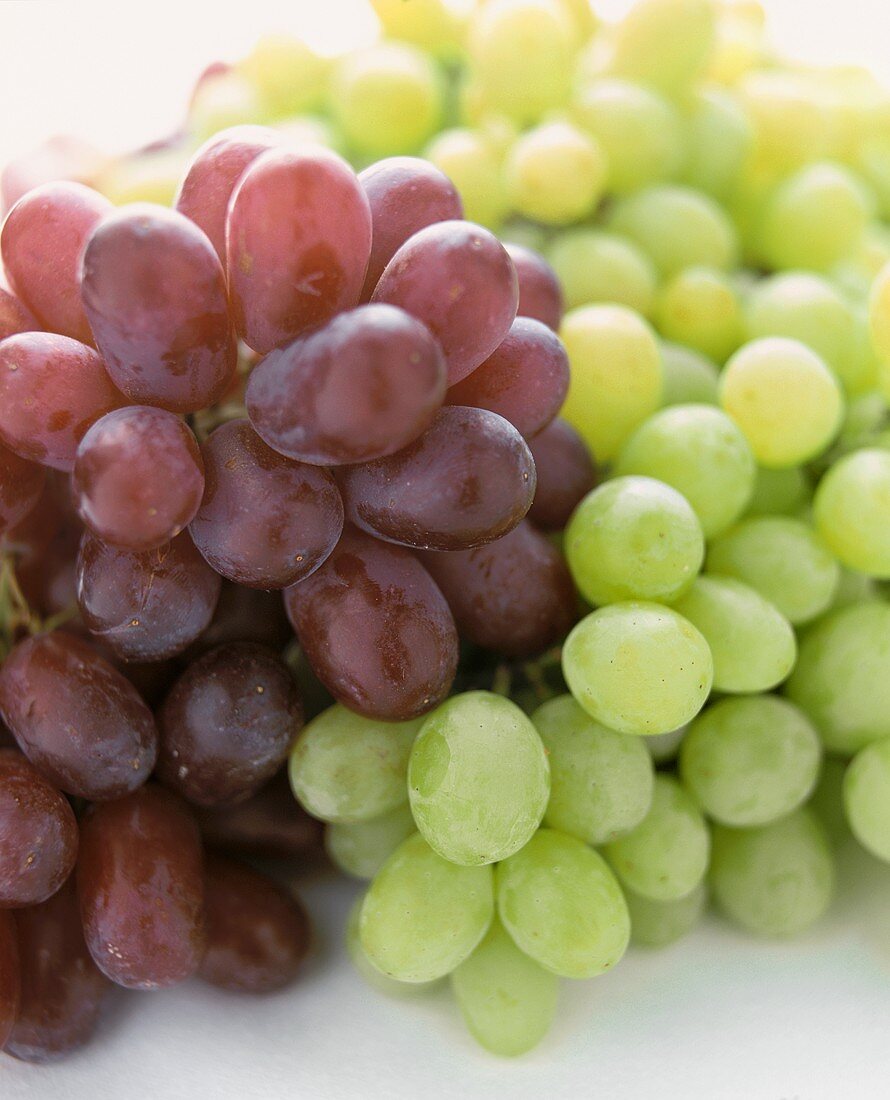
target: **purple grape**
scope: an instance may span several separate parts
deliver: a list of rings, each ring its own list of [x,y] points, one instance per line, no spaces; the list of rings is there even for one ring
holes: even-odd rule
[[[565,421],[557,418],[531,441],[530,446],[537,472],[537,487],[528,518],[544,530],[560,530],[565,526],[576,506],[597,482],[596,468],[586,445],[574,428]]]
[[[18,1017],[21,998],[21,976],[14,914],[6,910],[0,910],[0,1052],[4,1049]]]
[[[507,243],[505,247],[515,267],[519,286],[519,302],[517,312],[519,316],[534,318],[557,332],[562,318],[564,305],[562,292],[559,280],[551,265],[538,253],[522,245]]]

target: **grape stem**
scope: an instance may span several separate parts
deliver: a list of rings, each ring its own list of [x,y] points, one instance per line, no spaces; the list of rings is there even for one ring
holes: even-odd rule
[[[52,631],[73,617],[77,609],[72,606],[44,620],[37,616],[30,607],[16,576],[14,558],[11,554],[2,554],[0,558],[0,659],[5,657],[22,633],[35,634]]]

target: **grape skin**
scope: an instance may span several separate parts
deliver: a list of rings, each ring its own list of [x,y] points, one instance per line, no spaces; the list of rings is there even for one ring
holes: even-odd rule
[[[504,246],[515,268],[519,290],[517,316],[535,319],[546,325],[554,331],[558,331],[564,308],[563,291],[559,280],[551,265],[537,252],[522,245],[508,242]]]
[[[528,442],[536,467],[536,491],[528,516],[539,528],[549,531],[563,529],[578,504],[596,484],[598,474],[592,458],[581,436],[567,421],[558,418]]]
[[[21,976],[15,922],[13,914],[5,910],[0,910],[0,1052],[4,1049],[18,1017],[21,994]]]
[[[45,479],[45,468],[27,461],[0,443],[0,536],[20,522],[36,506],[43,490]]]
[[[0,342],[10,336],[18,333],[37,330],[39,326],[35,318],[19,300],[5,288],[0,285]]]

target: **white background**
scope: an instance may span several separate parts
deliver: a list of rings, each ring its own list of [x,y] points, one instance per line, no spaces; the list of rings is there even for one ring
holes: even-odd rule
[[[846,863],[839,897],[829,920],[805,938],[790,944],[757,942],[713,920],[688,940],[660,953],[632,951],[613,973],[589,983],[566,983],[555,1031],[539,1050],[515,1063],[492,1059],[473,1046],[444,990],[420,1001],[382,998],[361,984],[338,944],[353,889],[345,883],[313,882],[304,889],[320,930],[318,947],[302,981],[284,994],[257,1000],[232,997],[196,984],[162,994],[117,996],[98,1042],[70,1060],[50,1068],[28,1067],[0,1057],[1,1100],[364,1100],[483,1100],[576,1100],[885,1100],[890,1094],[890,872],[860,854]],[[130,148],[175,128],[196,73],[209,61],[240,56],[260,32],[281,29],[300,33],[329,52],[371,37],[375,22],[360,0],[139,3],[96,4],[0,1],[0,164],[56,132],[75,132],[110,150]],[[774,38],[786,52],[808,60],[860,61],[890,79],[890,11],[885,0],[766,0]],[[627,0],[604,0],[597,9],[609,17],[627,8]]]

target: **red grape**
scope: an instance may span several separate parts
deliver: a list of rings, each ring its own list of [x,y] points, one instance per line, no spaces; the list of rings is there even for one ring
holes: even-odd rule
[[[21,996],[21,979],[15,920],[11,912],[0,909],[0,1052],[4,1049],[18,1016]]]
[[[254,642],[280,653],[293,636],[279,593],[250,588],[223,580],[217,606],[210,624],[186,653],[186,657],[199,656],[218,645],[235,641]]]
[[[158,786],[149,785],[123,798],[91,807],[82,821],[77,880],[85,938],[95,964],[113,981],[128,988],[155,989],[177,984],[196,972],[204,949],[202,846],[197,824],[185,804],[174,794]]]
[[[559,280],[553,268],[539,253],[522,245],[507,243],[505,247],[514,265],[517,274],[519,289],[518,315],[536,319],[555,331],[559,329],[564,307],[562,291]]]
[[[18,333],[37,330],[40,326],[24,305],[7,290],[0,286],[0,340],[5,339],[9,336]]]
[[[183,413],[214,404],[226,392],[237,364],[237,345],[228,316],[224,272],[209,240],[195,224],[178,212],[149,204],[136,204],[119,209],[99,225],[87,243],[83,261],[83,298],[86,314],[113,381],[132,401]]]
[[[43,490],[46,472],[44,467],[27,461],[0,443],[0,534],[19,523],[36,505]]]
[[[595,465],[585,444],[573,427],[563,420],[556,419],[531,441],[530,446],[537,472],[537,488],[528,516],[539,527],[546,530],[559,530],[563,528],[577,505],[596,483],[597,477]]]

